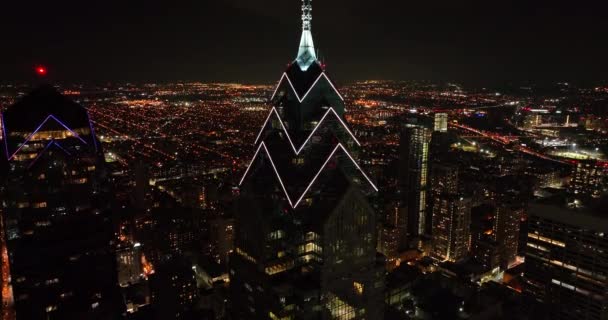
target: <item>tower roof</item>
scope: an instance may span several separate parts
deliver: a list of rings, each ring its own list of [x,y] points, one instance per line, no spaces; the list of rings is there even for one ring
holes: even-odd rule
[[[15,131],[32,132],[47,118],[51,115],[59,119],[71,128],[85,128],[89,126],[89,120],[87,112],[85,108],[63,95],[55,88],[49,85],[43,85],[33,90],[11,106],[9,106],[3,114],[7,132]]]
[[[76,138],[78,144],[94,146],[97,151],[97,143],[94,136],[94,132],[86,109],[62,94],[50,85],[44,85],[35,89],[0,114],[0,120],[2,124],[3,149],[8,161],[12,160],[20,151],[27,150],[25,146],[35,139],[38,132],[47,131],[69,131],[68,137]],[[49,138],[43,152],[52,147],[63,148],[59,144],[54,143],[55,139]]]
[[[312,9],[312,0],[303,0],[302,9],[302,33],[297,57],[295,61],[299,66],[302,71],[306,71],[317,59],[314,47],[314,44],[311,31]]]

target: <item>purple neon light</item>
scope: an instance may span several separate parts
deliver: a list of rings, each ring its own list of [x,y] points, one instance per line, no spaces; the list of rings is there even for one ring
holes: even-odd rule
[[[21,145],[8,159],[9,161],[24,147],[26,143],[30,141],[31,139],[41,128],[48,120],[51,116],[49,115],[26,139]]]
[[[301,103],[307,96],[315,86],[319,80],[323,77],[327,80],[330,85],[334,90],[341,100],[345,100],[344,99],[337,89],[333,84],[331,81],[323,71],[318,77],[311,86],[305,94],[300,98],[297,92],[290,79],[286,73],[284,73],[279,81],[279,82],[272,95],[271,100],[274,99],[275,96],[281,84],[283,79],[286,78],[291,88],[299,102]]]
[[[68,155],[71,156],[71,153],[69,152],[57,142],[55,140],[54,145],[57,147]]]
[[[88,145],[88,143],[83,139],[75,132],[61,121],[57,118],[55,116],[51,115],[51,119],[52,118],[65,128],[65,129],[69,131],[77,138],[83,143]]]
[[[94,147],[96,152],[98,151],[98,144],[95,133],[90,116],[90,115],[87,110],[87,116],[89,124],[91,135],[94,143]]]
[[[3,138],[5,146],[5,151],[7,159],[9,159],[8,143],[7,140],[8,138],[6,132],[6,128],[4,120],[4,114],[2,113],[0,113],[0,117],[2,122],[3,136]]]
[[[358,140],[350,130],[344,121],[340,117],[333,108],[330,107],[320,120],[300,147],[297,150],[291,138],[280,117],[276,108],[272,107],[272,108],[261,129],[256,138],[255,143],[257,143],[261,135],[269,120],[273,113],[275,114],[281,124],[283,131],[284,131],[293,150],[297,155],[300,153],[328,115],[332,112],[346,130],[357,144],[360,145],[360,142]]]
[[[336,152],[340,149],[346,154],[363,176],[370,184],[377,193],[378,189],[375,185],[344,147],[341,143],[336,146],[322,165],[304,191],[294,205],[288,193],[281,177],[264,142],[261,142],[244,174],[239,183],[241,186],[243,182],[253,163],[258,155],[260,150],[263,148],[267,155],[286,197],[292,208],[296,208],[315,182],[320,174],[329,162]]]
[[[28,166],[28,169],[30,169],[39,159],[49,148],[51,145],[55,145],[57,147],[69,156],[71,156],[71,153],[69,152],[53,139],[45,146],[45,147]]]
[[[54,142],[54,140],[51,140],[43,149],[35,158],[28,166],[28,169],[30,169],[38,160],[48,149]]]
[[[15,156],[33,137],[42,127],[48,120],[52,118],[53,119],[67,130],[73,134],[73,136],[77,138],[82,142],[87,145],[89,144],[83,139],[75,132],[67,126],[61,121],[53,115],[49,115],[37,128],[33,131],[19,147],[8,159],[9,161],[13,159]]]

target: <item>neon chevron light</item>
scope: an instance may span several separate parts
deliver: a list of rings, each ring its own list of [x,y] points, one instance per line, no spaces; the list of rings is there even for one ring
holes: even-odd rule
[[[6,128],[4,120],[4,114],[2,113],[1,112],[0,116],[2,123],[3,134],[3,138],[5,146],[5,151],[7,159],[9,159],[8,143],[7,141]]]
[[[304,100],[312,90],[320,79],[324,77],[342,101],[344,99],[342,96],[325,73],[326,72],[322,72],[314,82],[305,94],[300,98],[296,90],[287,74],[288,73],[283,73],[283,74],[270,100],[274,99],[275,96],[284,78],[286,78],[293,92],[300,103],[304,101]]]
[[[262,142],[259,146],[254,155],[249,165],[239,183],[240,186],[243,182],[253,163],[257,157],[257,156],[259,152],[263,147],[269,159],[275,173],[284,192],[290,205],[294,208],[294,206],[282,180],[266,146],[264,142]]]
[[[32,132],[13,154],[9,157],[8,158],[9,161],[13,159],[18,152],[25,146],[42,127],[49,119],[53,119],[67,130],[72,133],[73,136],[77,138],[86,145],[88,145],[88,143],[83,139],[75,132],[64,124],[64,123],[54,116],[50,115]],[[7,150],[8,152],[8,148],[7,146]]]
[[[28,166],[28,169],[30,169],[39,159],[49,148],[52,145],[54,145],[65,153],[69,156],[71,156],[71,153],[69,152],[53,139],[45,146],[45,147],[36,157]]]
[[[88,122],[91,134],[92,139],[94,143],[95,150],[97,153],[98,149],[98,144],[93,126],[91,120],[90,115],[87,110],[87,114]]]
[[[262,142],[257,149],[245,172],[242,177],[239,183],[239,187],[242,184],[247,174],[256,158],[259,152],[264,144],[264,142]]]
[[[259,153],[259,151],[263,148],[267,155],[275,173],[290,205],[295,209],[310,189],[320,174],[329,162],[336,152],[340,149],[345,153],[364,177],[368,181],[375,191],[378,191],[378,189],[375,185],[344,147],[340,142],[336,147],[335,147],[304,191],[297,200],[294,204],[290,197],[288,193],[281,177],[264,142],[261,142],[250,163],[239,183],[241,186],[243,182],[253,163],[257,157]]]
[[[71,153],[69,152],[64,148],[57,142],[55,140],[54,145],[57,147],[61,150],[65,152],[67,155],[71,155]]]
[[[357,145],[361,145],[358,140],[350,130],[346,124],[341,118],[335,111],[334,109],[330,107],[300,147],[299,149],[296,148],[289,134],[282,121],[278,112],[274,106],[272,108],[261,129],[256,138],[255,143],[257,143],[269,120],[273,113],[276,115],[287,138],[292,148],[296,155],[300,155],[299,154],[323,122],[328,115],[332,112],[346,130],[357,144]]]
[[[54,140],[51,140],[43,149],[35,158],[28,166],[28,169],[32,167],[37,161],[48,149],[54,142]]]

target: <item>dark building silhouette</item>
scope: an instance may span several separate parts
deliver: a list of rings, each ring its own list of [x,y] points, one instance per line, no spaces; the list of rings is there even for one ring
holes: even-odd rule
[[[310,0],[305,0],[303,6],[303,32],[297,59],[288,66],[270,100],[273,107],[256,140],[257,150],[241,181],[241,197],[235,217],[235,247],[230,259],[230,281],[233,317],[239,319],[382,319],[384,275],[383,262],[376,254],[376,216],[366,199],[378,190],[358,164],[356,150],[359,143],[344,121],[344,100],[325,72],[324,65],[317,60],[310,31],[311,9]]]
[[[178,257],[191,252],[195,252],[199,250],[199,242],[203,225],[199,210],[174,206],[175,207],[152,208],[149,213],[140,217],[141,222],[136,232],[136,238],[142,243],[144,256],[153,266],[161,263],[174,257]]]
[[[115,252],[113,246],[113,223],[108,197],[110,193],[104,177],[104,158],[85,109],[62,95],[50,86],[43,86],[36,89],[11,106],[2,114],[3,132],[2,150],[3,174],[2,204],[4,208],[4,221],[17,319],[120,319],[124,309],[118,287]]]
[[[488,205],[481,205],[472,209],[471,216],[471,254],[474,259],[482,265],[484,271],[496,270],[499,266],[500,262],[500,246],[495,237],[495,207]]]
[[[525,219],[525,203],[519,200],[515,195],[508,193],[496,193],[493,200],[474,208],[471,218],[471,253],[488,271],[497,268],[505,270],[518,263],[517,257],[519,253],[520,231],[522,220]]]
[[[518,254],[520,233],[521,220],[524,216],[524,208],[523,204],[513,201],[513,199],[503,198],[498,203],[496,209],[496,223],[495,228],[496,240],[499,244],[501,249],[500,256],[500,265],[503,270],[507,269],[516,262],[516,258]]]
[[[152,307],[154,311],[154,319],[162,320],[167,319],[195,319],[195,305],[198,298],[198,292],[196,280],[192,265],[186,259],[180,258],[173,258],[163,262],[156,268],[155,272],[149,279],[152,302]]]

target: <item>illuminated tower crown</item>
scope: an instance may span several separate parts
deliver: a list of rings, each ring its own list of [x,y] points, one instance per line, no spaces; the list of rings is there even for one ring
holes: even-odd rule
[[[376,187],[363,171],[349,150],[359,146],[359,142],[344,120],[344,99],[325,72],[324,67],[316,58],[311,30],[312,10],[311,0],[303,0],[302,11],[302,34],[297,58],[290,64],[282,76],[270,99],[272,107],[255,141],[257,147],[255,155],[241,180],[241,185],[246,179],[261,150],[266,155],[285,193],[287,200],[293,208],[297,207],[304,198],[321,171],[326,167],[334,156],[344,156],[347,160],[343,169],[358,176],[355,181],[365,180],[368,186],[377,191]],[[292,167],[295,161],[296,167]]]

